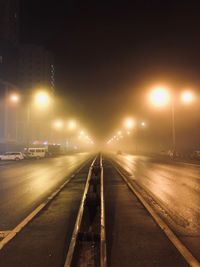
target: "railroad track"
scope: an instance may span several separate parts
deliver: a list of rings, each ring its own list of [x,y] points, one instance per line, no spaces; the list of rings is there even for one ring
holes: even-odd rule
[[[104,190],[102,156],[95,159],[90,167],[84,191],[79,210],[74,228],[65,263],[63,267],[80,267],[89,266],[94,267],[98,266],[102,267],[106,267],[106,247],[105,224],[104,195]]]

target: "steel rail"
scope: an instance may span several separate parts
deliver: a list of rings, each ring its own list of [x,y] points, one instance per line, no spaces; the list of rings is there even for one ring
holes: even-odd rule
[[[106,238],[105,221],[105,209],[104,192],[104,174],[103,170],[102,155],[100,157],[100,169],[101,167],[100,181],[101,187],[100,187],[101,205],[101,214],[100,231],[100,267],[106,267],[107,265],[107,261],[106,244]]]
[[[65,259],[64,267],[70,267],[72,263],[74,253],[76,245],[77,239],[81,224],[84,210],[84,207],[88,190],[89,188],[89,184],[91,179],[92,171],[94,164],[97,158],[97,156],[96,156],[91,165],[89,169],[84,191],[81,202],[77,217],[71,240],[67,254],[66,261]]]

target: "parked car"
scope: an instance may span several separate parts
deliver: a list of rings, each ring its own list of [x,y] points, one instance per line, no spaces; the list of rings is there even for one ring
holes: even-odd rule
[[[200,160],[200,150],[195,150],[197,151],[193,151],[190,156],[191,160],[192,159]]]
[[[168,152],[169,157],[172,159],[177,159],[181,157],[181,156],[180,152],[173,150],[175,151],[171,150]]]
[[[1,155],[0,156],[0,160],[23,160],[24,158],[23,154],[20,152],[6,152],[5,154]]]

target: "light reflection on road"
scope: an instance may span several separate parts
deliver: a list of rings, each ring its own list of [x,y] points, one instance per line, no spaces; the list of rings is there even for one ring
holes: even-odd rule
[[[80,154],[69,155],[61,157],[39,160],[17,162],[6,164],[1,164],[0,169],[0,231],[11,229],[28,213],[52,192],[60,185],[64,182],[65,178],[75,171],[79,166],[89,158],[90,154],[86,153],[78,153]]]
[[[156,201],[166,210],[170,220],[172,219],[171,223],[174,223],[179,230],[193,235],[200,235],[200,166],[190,165],[178,163],[178,164],[166,162],[142,156],[137,156],[126,154],[114,156],[115,161],[119,163],[133,180],[151,194]]]

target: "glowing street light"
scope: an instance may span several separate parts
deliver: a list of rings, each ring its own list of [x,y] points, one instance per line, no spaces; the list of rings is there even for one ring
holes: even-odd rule
[[[35,103],[38,107],[45,107],[49,104],[50,100],[50,98],[49,94],[45,91],[38,91],[35,95],[34,97]]]
[[[130,118],[126,118],[124,121],[124,126],[127,130],[131,130],[135,125],[135,123],[134,119],[129,117]]]
[[[81,136],[85,136],[85,132],[82,130],[81,130],[79,135]]]
[[[150,99],[151,104],[157,107],[161,107],[165,106],[169,103],[170,99],[170,94],[168,89],[164,87],[160,87],[159,85],[159,87],[155,87],[150,93],[149,99]]]
[[[9,100],[13,103],[18,103],[20,99],[20,96],[18,94],[14,93],[9,96]]]
[[[122,133],[120,129],[117,133],[117,134],[119,137]]]
[[[75,130],[77,126],[77,124],[75,120],[70,120],[68,123],[68,129],[71,130]]]
[[[186,91],[184,91],[181,95],[181,99],[184,104],[188,104],[192,103],[195,99],[193,92],[192,92],[188,90]]]
[[[140,124],[142,128],[145,128],[146,126],[146,122],[142,121]]]
[[[62,120],[55,120],[53,124],[53,127],[57,130],[59,130],[63,128],[64,124]]]
[[[154,106],[161,107],[165,106],[170,102],[171,107],[172,127],[172,137],[173,147],[173,151],[175,151],[176,147],[176,138],[175,119],[175,96],[174,94],[170,94],[169,90],[165,87],[157,87],[153,90],[151,91],[150,96],[150,101]],[[187,90],[181,94],[181,99],[184,104],[188,104],[192,103],[195,99],[195,97],[193,93],[191,91]]]

